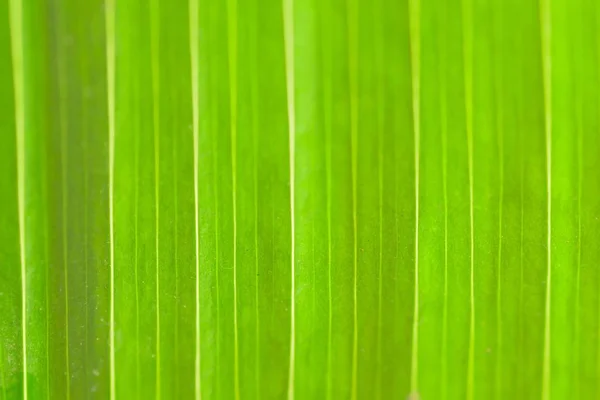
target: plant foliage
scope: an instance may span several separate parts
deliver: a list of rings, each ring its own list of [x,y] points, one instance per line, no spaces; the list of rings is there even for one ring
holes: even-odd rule
[[[0,3],[0,344],[0,399],[407,399],[600,399],[600,3],[592,0],[9,0]]]

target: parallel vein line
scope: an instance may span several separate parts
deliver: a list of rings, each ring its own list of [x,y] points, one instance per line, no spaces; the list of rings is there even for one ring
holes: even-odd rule
[[[260,397],[260,363],[261,359],[260,354],[260,334],[261,330],[260,317],[260,300],[259,291],[260,287],[259,276],[260,271],[259,264],[259,215],[258,211],[259,205],[258,163],[259,149],[259,115],[258,108],[259,104],[258,75],[258,39],[257,26],[253,26],[251,33],[251,54],[253,55],[251,79],[251,99],[252,121],[253,171],[254,230],[255,282],[255,360],[255,395],[258,400]],[[258,20],[259,0],[256,0],[254,4],[255,13],[254,18]]]
[[[519,137],[519,181],[519,229],[519,286],[518,309],[522,309],[524,302],[525,287],[524,272],[524,262],[525,256],[524,252],[525,248],[524,224],[525,220],[525,209],[524,205],[525,197],[525,159],[524,142],[523,133]],[[524,342],[526,320],[522,312],[520,313],[518,321],[518,341],[518,349],[521,353],[525,351]],[[517,387],[522,387],[524,382],[522,374],[517,375]],[[520,114],[518,118],[523,118]]]
[[[237,297],[237,116],[237,98],[238,94],[237,79],[237,59],[238,55],[237,40],[238,19],[237,12],[237,0],[228,0],[228,54],[229,58],[230,122],[231,146],[232,188],[233,237],[233,313],[234,335],[234,394],[236,400],[240,398],[239,369],[239,353]]]
[[[348,64],[350,120],[351,158],[352,196],[353,243],[353,336],[351,382],[351,399],[356,400],[357,396],[358,374],[358,257],[358,226],[357,203],[358,126],[358,31],[358,12],[357,0],[349,0],[347,8],[348,16]]]
[[[497,350],[496,354],[495,377],[496,381],[495,384],[496,398],[500,399],[502,394],[502,372],[503,343],[502,320],[502,255],[503,213],[504,189],[504,110],[503,86],[504,78],[503,64],[504,60],[503,51],[503,10],[501,9],[496,14],[495,25],[496,35],[496,54],[499,54],[499,60],[496,67],[495,80],[496,120],[496,129],[498,149],[499,165],[499,188],[498,217],[497,281],[496,300],[496,344]]]
[[[153,107],[152,105],[153,121],[154,152],[155,218],[155,229],[156,281],[155,285],[156,293],[156,366],[155,370],[156,374],[156,399],[160,399],[161,395],[161,340],[160,317],[160,254],[159,250],[160,236],[160,130],[160,21],[159,0],[152,0],[150,11],[150,19],[151,61],[152,89]]]
[[[192,97],[193,145],[194,190],[194,216],[195,238],[195,376],[195,400],[201,400],[201,352],[200,329],[200,262],[199,217],[199,186],[198,188],[199,146],[199,13],[199,9],[198,0],[189,0],[189,32],[191,72],[191,80],[192,84],[191,93]]]
[[[45,341],[45,348],[44,355],[46,360],[49,360],[50,348],[50,306],[49,308],[50,300],[50,269],[46,266],[45,271],[44,299],[45,301],[45,333],[44,337]],[[43,249],[45,262],[48,263],[50,256],[50,245],[47,232],[50,224],[49,219],[48,204],[44,204],[42,208],[44,217],[44,244]],[[51,385],[50,380],[51,372],[50,374],[51,367],[49,362],[45,362],[45,380],[46,400],[49,400],[51,395],[50,390]],[[49,194],[48,173],[46,169],[42,169],[41,173],[42,187],[41,193],[48,198]],[[42,151],[42,165],[47,165],[47,153]]]
[[[419,332],[418,328],[419,322],[419,219],[420,209],[419,205],[420,189],[420,136],[421,132],[420,125],[421,120],[420,109],[420,83],[421,78],[420,53],[420,0],[409,0],[408,4],[409,8],[410,61],[411,63],[412,109],[414,144],[415,196],[415,243],[414,296],[414,306],[412,327],[411,366],[410,386],[411,394],[415,396],[418,392],[418,367],[419,345]]]
[[[211,132],[212,152],[212,172],[213,186],[212,190],[214,209],[214,227],[215,257],[214,261],[215,271],[214,283],[215,287],[215,315],[216,323],[214,328],[215,346],[216,351],[215,360],[215,382],[218,382],[215,386],[215,398],[219,398],[220,394],[221,370],[221,328],[220,265],[220,227],[219,184],[218,168],[219,162],[218,139],[220,135],[220,125],[217,118],[211,118],[208,131]],[[217,108],[216,102],[209,102],[209,116],[215,116]],[[208,82],[212,82],[216,74],[211,73],[211,68],[209,68],[207,73],[208,77]]]
[[[575,322],[574,326],[575,336],[573,350],[575,357],[575,372],[576,376],[580,376],[582,370],[581,365],[582,360],[581,355],[581,330],[581,274],[582,252],[582,195],[584,182],[583,181],[583,166],[584,154],[583,150],[584,142],[583,138],[584,132],[583,114],[584,100],[584,96],[581,88],[578,84],[576,100],[577,107],[576,116],[577,124],[577,152],[578,156],[577,167],[577,227],[578,231],[577,236],[577,265],[576,276],[575,299]],[[574,397],[579,397],[581,391],[579,382],[575,382]]]
[[[332,279],[332,137],[331,107],[332,91],[331,82],[328,78],[331,74],[331,60],[330,45],[326,34],[321,40],[322,73],[323,97],[323,119],[325,138],[326,192],[327,236],[327,292],[328,302],[327,343],[326,398],[331,399],[332,372],[333,352],[333,302]],[[321,30],[325,26],[329,11],[326,7],[327,2],[323,2],[325,10],[322,13]]]
[[[84,335],[85,341],[83,353],[86,367],[84,369],[86,380],[89,375],[89,371],[87,367],[89,364],[89,348],[88,344],[89,330],[89,312],[90,308],[89,303],[89,249],[89,203],[89,164],[84,162],[83,168],[84,180],[83,184],[84,220],[83,245],[84,249],[83,254],[84,260],[83,264],[84,272],[84,306],[85,310],[84,315]],[[81,109],[81,119],[82,123],[81,127],[82,137],[82,153],[84,160],[89,160],[90,135],[89,122],[89,114],[87,105],[84,102]],[[83,82],[88,82],[88,67],[86,57],[82,57],[79,64],[80,70],[80,76]],[[79,25],[80,32],[84,32],[85,28],[82,20]]]
[[[140,121],[138,118],[135,131],[134,170],[134,258],[135,299],[135,312],[136,318],[135,322],[136,352],[135,368],[136,376],[135,378],[136,396],[139,399],[141,387],[141,378],[140,357],[141,359],[140,344],[141,339],[140,332],[140,298],[139,289],[140,285],[139,274],[139,222],[140,218],[139,214],[140,170]],[[139,84],[136,84],[136,92],[139,93]]]
[[[463,0],[462,4],[463,10],[463,42],[465,106],[465,111],[468,159],[469,201],[469,218],[470,232],[469,236],[470,244],[470,309],[469,332],[468,362],[467,369],[467,399],[473,399],[474,393],[475,357],[475,289],[474,268],[475,264],[474,237],[474,183],[473,172],[474,168],[473,159],[473,59],[473,40],[472,5],[471,0]]]
[[[116,399],[115,344],[115,282],[114,278],[115,274],[114,239],[114,174],[115,126],[115,0],[107,0],[105,4],[105,12],[107,79],[108,132],[109,140],[109,228],[110,250],[110,321],[109,336],[110,358],[110,399]]]
[[[547,264],[546,279],[545,314],[542,389],[542,399],[546,400],[551,398],[551,320],[551,262],[552,226],[551,222],[552,210],[552,97],[552,90],[551,81],[552,73],[551,50],[551,17],[550,0],[540,0],[540,27],[542,60],[543,85],[544,107],[544,126],[546,150],[546,159],[547,231]]]
[[[295,115],[295,66],[294,47],[295,43],[294,36],[294,0],[283,0],[283,7],[284,36],[285,50],[286,85],[287,99],[289,158],[290,184],[290,210],[291,232],[291,296],[290,305],[291,313],[290,318],[291,320],[289,374],[288,379],[288,391],[287,395],[289,400],[294,399],[295,363],[295,348],[296,344],[295,333],[295,325],[296,321],[295,310],[295,132],[296,128]]]
[[[173,247],[174,259],[173,263],[175,284],[174,285],[175,306],[174,313],[174,345],[175,353],[173,356],[175,366],[180,366],[179,344],[180,322],[179,323],[180,310],[178,302],[180,295],[180,288],[179,253],[180,249],[179,236],[179,198],[178,193],[179,187],[179,183],[177,167],[177,162],[179,158],[178,143],[178,138],[174,134],[172,145],[172,155],[174,164],[172,173],[173,185],[173,197],[174,201],[173,212],[173,227],[174,231],[173,240]],[[179,392],[181,380],[176,376],[174,384],[174,398],[177,399],[181,398]]]
[[[441,399],[445,400],[447,398],[448,376],[448,307],[449,309],[448,276],[448,147],[447,143],[448,139],[448,115],[446,69],[446,32],[445,5],[443,3],[441,13],[443,19],[440,28],[439,42],[440,60],[438,68],[440,83],[440,107],[442,154],[442,175],[443,197],[444,225],[444,267],[443,290],[443,303],[441,357]]]
[[[62,239],[62,245],[64,284],[64,292],[65,302],[64,306],[65,318],[65,393],[67,400],[70,400],[70,387],[71,383],[70,370],[69,341],[69,304],[68,275],[68,181],[68,143],[67,136],[69,131],[67,109],[68,97],[67,86],[67,79],[64,62],[66,57],[61,38],[61,32],[57,29],[56,36],[58,51],[56,59],[58,74],[58,95],[59,99],[58,104],[60,145],[61,183],[62,225],[61,229]]]
[[[384,64],[385,30],[383,24],[379,24],[374,36],[376,39],[374,44],[375,50],[375,72],[380,75],[376,84],[377,123],[378,155],[377,165],[378,173],[378,223],[379,227],[378,236],[379,245],[378,252],[378,287],[377,334],[376,379],[375,398],[379,400],[382,398],[383,384],[383,322],[384,318],[383,311],[383,283],[384,259],[383,254],[384,244],[383,224],[384,192],[384,164],[385,154],[384,147],[385,125],[385,89]],[[382,18],[381,3],[375,2],[377,4],[375,13],[375,20]]]
[[[596,65],[596,71],[595,78],[600,80],[600,4],[596,4],[596,26],[594,31],[596,40],[595,42],[596,46],[596,55],[595,59]],[[595,371],[595,377],[597,378],[600,374],[600,346],[597,346],[596,356]],[[596,93],[595,99],[596,101],[596,111],[600,116],[600,98],[599,93]],[[598,317],[598,311],[595,316]],[[598,344],[598,340],[596,340],[596,344]],[[587,145],[587,139],[586,142]],[[597,337],[600,338],[600,336]]]
[[[23,368],[22,372],[23,378],[23,396],[24,400],[28,399],[27,374],[27,294],[25,234],[25,114],[25,92],[23,26],[23,5],[21,0],[9,0],[10,11],[10,28],[14,99],[16,130],[17,174],[19,241],[19,246],[21,285],[21,314],[22,346]]]

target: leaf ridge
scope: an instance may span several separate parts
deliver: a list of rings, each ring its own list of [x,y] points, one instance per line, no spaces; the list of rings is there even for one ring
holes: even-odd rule
[[[140,132],[138,119],[138,124],[135,135],[134,144],[135,148],[134,155],[134,213],[134,268],[135,290],[136,338],[136,360],[135,364],[136,374],[136,395],[139,396],[141,385],[140,355],[139,347],[140,337],[140,323],[139,290],[139,195],[140,173],[139,158],[140,160],[140,147],[139,140]],[[139,90],[138,84],[136,84],[136,91]]]
[[[255,287],[255,389],[256,399],[260,399],[260,332],[259,281],[259,255],[258,220],[259,216],[258,209],[258,175],[259,135],[259,111],[258,113],[259,97],[257,72],[258,42],[258,37],[257,30],[254,25],[251,31],[251,42],[253,58],[252,63],[253,72],[251,75],[250,95],[251,99],[252,118],[251,122],[252,126],[253,166],[253,177],[254,225]],[[256,13],[254,16],[258,22],[258,7],[259,1],[255,0],[254,7]]]
[[[199,42],[199,7],[198,0],[189,0],[189,29],[190,57],[192,112],[193,159],[194,177],[194,222],[195,244],[195,370],[194,374],[195,400],[201,400],[201,370],[200,325],[200,251],[199,228],[199,178],[198,174],[199,162],[199,93]]]
[[[551,269],[552,261],[551,257],[552,233],[552,223],[551,219],[552,213],[552,76],[551,43],[552,39],[551,34],[551,5],[549,0],[540,0],[539,7],[540,28],[542,63],[544,107],[544,125],[546,148],[546,175],[547,219],[547,263],[545,307],[544,345],[543,356],[542,399],[546,400],[551,398],[551,343]]]
[[[17,184],[19,237],[19,249],[21,284],[21,319],[23,368],[22,372],[23,378],[23,396],[24,400],[28,399],[27,374],[27,298],[26,260],[25,203],[25,118],[26,114],[25,105],[25,82],[24,59],[23,28],[23,7],[22,0],[9,0],[11,52],[13,77],[13,84],[15,107],[17,167]]]
[[[503,9],[495,13],[496,17],[494,20],[495,26],[495,34],[497,38],[496,44],[497,48],[496,53],[499,59],[496,65],[497,70],[495,74],[496,125],[499,165],[499,181],[498,228],[498,247],[497,278],[496,303],[496,346],[497,346],[495,383],[497,400],[502,397],[502,367],[503,346],[502,323],[502,257],[503,214],[504,190],[504,102],[502,90],[504,82],[504,72],[503,68],[504,56],[504,48],[502,39],[503,35]]]
[[[448,279],[448,176],[448,116],[447,93],[446,68],[446,34],[444,31],[447,27],[445,15],[446,2],[442,2],[444,8],[441,13],[442,20],[439,38],[440,44],[439,48],[441,53],[439,64],[440,84],[440,110],[441,130],[442,152],[442,172],[444,223],[444,266],[443,289],[442,341],[441,348],[442,353],[441,358],[441,399],[447,398],[448,350],[448,308],[449,304]]]
[[[237,94],[237,58],[238,54],[237,43],[237,0],[228,0],[227,4],[228,14],[228,47],[229,63],[230,117],[231,151],[232,183],[233,233],[233,308],[234,330],[234,395],[236,400],[240,398],[239,385],[239,355],[238,332],[237,291]]]
[[[419,228],[420,166],[420,140],[421,130],[420,125],[421,121],[420,108],[420,76],[421,72],[420,55],[421,48],[420,37],[420,0],[408,0],[409,14],[409,29],[410,51],[411,75],[411,98],[413,125],[414,147],[415,189],[415,252],[413,322],[412,321],[411,368],[410,385],[411,395],[417,396],[418,390],[418,366],[419,344],[419,332],[418,328],[419,322]]]
[[[472,30],[473,28],[472,15],[472,5],[471,0],[462,0],[463,24],[463,50],[464,64],[463,68],[464,76],[466,132],[467,134],[469,189],[470,259],[470,308],[469,331],[469,340],[467,374],[467,399],[473,399],[475,366],[475,292],[474,287],[475,283],[474,274],[474,251],[475,247],[474,243],[474,208],[473,147],[473,56]]]
[[[378,222],[379,226],[378,237],[379,244],[378,255],[378,280],[377,343],[377,362],[375,398],[381,399],[382,394],[383,372],[382,374],[383,362],[383,265],[383,205],[384,187],[383,168],[385,156],[384,149],[385,107],[385,94],[384,90],[385,84],[383,71],[384,59],[384,31],[383,24],[379,24],[379,29],[375,30],[377,39],[374,44],[375,50],[375,70],[378,75],[376,91],[377,116],[378,164]],[[382,18],[381,7],[381,2],[375,1],[376,6],[375,15],[375,20]]]
[[[159,59],[160,49],[160,21],[159,0],[152,0],[150,8],[150,19],[151,61],[151,66],[153,101],[153,106],[152,110],[153,114],[154,150],[155,212],[155,230],[156,277],[156,370],[156,399],[161,399],[161,372],[160,368],[161,360],[161,351],[160,306],[160,253],[159,249],[160,235],[160,129],[160,63]]]
[[[326,397],[329,400],[332,394],[332,366],[333,360],[332,356],[333,338],[333,308],[332,263],[332,142],[332,116],[331,105],[332,93],[331,80],[327,78],[331,75],[331,62],[328,36],[321,37],[321,52],[322,66],[321,83],[323,86],[323,120],[325,135],[325,163],[326,185],[327,245],[327,278],[328,282],[327,305],[328,309],[327,334],[327,342]],[[326,22],[326,16],[329,11],[328,6],[329,2],[323,1],[324,8],[322,20],[320,25],[322,30]]]
[[[59,121],[61,172],[61,199],[62,225],[61,229],[62,239],[62,245],[65,305],[64,309],[65,313],[65,365],[66,387],[66,399],[70,400],[70,371],[69,348],[69,304],[68,299],[69,295],[68,284],[68,236],[67,231],[68,225],[68,193],[67,189],[68,169],[68,151],[67,136],[69,127],[68,125],[67,108],[66,104],[68,94],[66,88],[66,84],[67,78],[64,63],[65,56],[63,46],[59,37],[57,46],[59,53],[56,58],[58,74],[58,91],[59,99],[58,103],[59,113]],[[60,35],[58,29],[56,35]]]
[[[290,187],[290,207],[291,229],[291,316],[290,353],[287,400],[292,400],[294,396],[295,360],[295,347],[296,343],[295,334],[295,325],[296,321],[295,308],[295,210],[295,139],[296,129],[295,100],[295,68],[294,47],[295,43],[294,34],[294,0],[283,0],[284,45],[285,49],[286,87],[287,101],[289,153]]]
[[[358,56],[358,19],[357,0],[349,0],[347,8],[348,48],[349,87],[350,117],[351,153],[352,198],[353,242],[353,338],[351,392],[351,399],[356,400],[357,396],[358,372],[358,231],[357,192],[358,126],[358,64],[357,60]]]
[[[107,0],[105,4],[105,29],[107,81],[107,100],[109,148],[109,229],[110,251],[110,325],[109,332],[110,362],[110,400],[115,399],[116,395],[115,348],[115,282],[114,277],[115,273],[114,230],[114,178],[115,126],[115,14],[115,0]]]

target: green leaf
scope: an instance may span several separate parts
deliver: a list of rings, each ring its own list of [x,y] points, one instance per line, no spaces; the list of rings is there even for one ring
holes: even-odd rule
[[[0,399],[88,398],[303,399],[592,399],[600,396],[600,274],[600,38],[600,6],[594,0],[225,0],[86,0],[7,0],[0,7],[0,152]]]

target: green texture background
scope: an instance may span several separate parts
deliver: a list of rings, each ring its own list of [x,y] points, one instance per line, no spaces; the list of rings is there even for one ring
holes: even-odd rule
[[[600,399],[600,3],[592,0],[5,0],[0,3],[0,399],[446,399]]]

